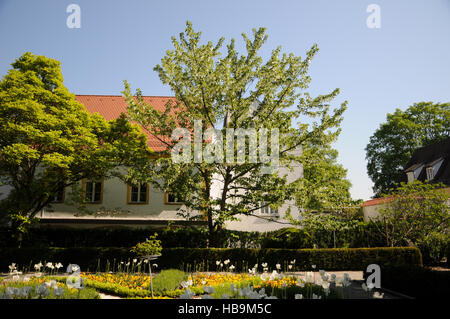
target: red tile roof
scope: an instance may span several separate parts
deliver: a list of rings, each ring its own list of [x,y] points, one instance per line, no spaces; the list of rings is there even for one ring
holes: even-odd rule
[[[376,198],[374,199],[368,200],[363,203],[362,206],[362,207],[378,205],[391,201],[393,199],[387,198]]]
[[[117,95],[76,95],[76,100],[85,106],[90,113],[98,113],[103,116],[107,120],[112,120],[118,118],[122,112],[126,114],[127,112],[127,104],[123,96]],[[145,96],[143,98],[146,103],[150,104],[158,110],[163,111],[168,101],[176,102],[175,97],[163,96]],[[148,143],[149,147],[156,152],[165,150],[166,148],[165,144],[152,135],[145,129],[143,128],[143,132],[147,135],[149,140]]]

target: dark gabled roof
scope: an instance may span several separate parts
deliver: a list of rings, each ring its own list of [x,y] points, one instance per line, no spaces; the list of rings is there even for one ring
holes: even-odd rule
[[[411,157],[410,161],[405,166],[405,173],[413,170],[423,165],[423,167],[417,179],[421,181],[426,181],[427,177],[425,168],[432,166],[438,163],[442,160],[443,161],[431,182],[441,182],[447,185],[450,185],[450,138],[447,138],[439,142],[425,146],[415,150]],[[406,173],[403,181],[407,181]]]

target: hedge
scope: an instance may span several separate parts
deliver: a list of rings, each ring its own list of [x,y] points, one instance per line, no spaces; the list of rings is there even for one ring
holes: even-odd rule
[[[324,249],[256,249],[234,248],[164,248],[161,257],[155,262],[159,265],[159,269],[177,268],[187,271],[218,271],[216,261],[230,260],[230,265],[234,265],[237,271],[242,271],[246,272],[256,264],[267,263],[270,269],[275,269],[275,265],[280,263],[285,270],[289,262],[296,259],[295,270],[313,270],[313,264],[316,270],[320,269],[331,270],[365,270],[368,264],[377,264],[383,267],[403,266],[407,267],[416,266],[422,266],[422,257],[420,252],[417,248],[403,247],[390,248],[383,247],[379,248],[346,248]],[[0,250],[1,257],[0,264],[0,270],[7,271],[9,263],[15,262],[20,268],[27,267],[32,270],[34,264],[40,261],[61,262],[65,267],[70,263],[78,264],[83,271],[102,271],[113,270],[113,265],[117,265],[121,261],[127,261],[135,257],[125,248],[107,248],[95,247],[73,248],[4,248]]]

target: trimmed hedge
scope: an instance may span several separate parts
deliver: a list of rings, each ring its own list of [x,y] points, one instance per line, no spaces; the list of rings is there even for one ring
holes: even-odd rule
[[[365,270],[368,264],[377,264],[383,267],[403,266],[407,267],[416,266],[422,266],[422,257],[418,248],[400,247],[388,248],[382,247],[380,248],[347,248],[325,249],[256,249],[234,248],[166,248],[162,250],[162,255],[156,262],[160,269],[174,268],[189,271],[217,271],[216,261],[230,259],[230,264],[236,267],[235,271],[242,271],[246,272],[256,264],[267,263],[270,269],[274,269],[277,263],[282,264],[282,269],[286,269],[289,262],[296,259],[295,270],[313,270],[312,265],[316,265],[315,269],[336,270]],[[40,261],[62,262],[65,267],[70,263],[78,264],[83,271],[101,271],[114,270],[112,265],[116,265],[121,261],[126,261],[134,257],[127,248],[114,248],[87,247],[81,248],[4,248],[0,250],[1,257],[0,264],[0,270],[7,271],[9,263],[15,262],[20,268],[27,267],[32,270],[34,264]]]

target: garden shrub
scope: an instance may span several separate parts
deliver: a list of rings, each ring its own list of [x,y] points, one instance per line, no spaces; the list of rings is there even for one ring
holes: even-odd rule
[[[162,270],[153,280],[153,287],[154,291],[160,294],[163,294],[168,291],[172,291],[180,288],[181,282],[187,280],[187,274],[183,271],[176,269],[169,269],[167,270]]]

